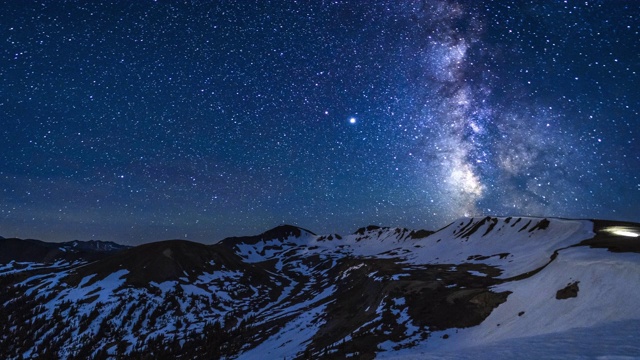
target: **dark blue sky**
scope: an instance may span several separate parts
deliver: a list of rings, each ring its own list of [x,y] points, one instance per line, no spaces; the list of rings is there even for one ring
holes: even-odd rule
[[[636,1],[430,1],[157,1],[6,1],[0,16],[0,116],[3,144],[0,159],[0,235],[52,240],[101,239],[130,244],[172,238],[211,242],[233,235],[254,234],[285,222],[321,233],[348,233],[368,224],[435,229],[465,215],[531,215],[640,221],[640,81],[640,3]]]

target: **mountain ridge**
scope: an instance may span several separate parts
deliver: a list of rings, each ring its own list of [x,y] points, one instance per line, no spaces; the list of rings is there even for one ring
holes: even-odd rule
[[[523,217],[476,217],[459,219],[434,232],[375,226],[363,227],[348,235],[321,235],[290,225],[279,226],[257,235],[227,238],[210,245],[184,240],[168,240],[102,252],[93,259],[67,255],[79,253],[60,251],[60,257],[35,257],[49,262],[0,261],[0,283],[9,290],[0,295],[0,333],[12,335],[0,338],[0,353],[9,358],[51,355],[67,359],[128,357],[241,358],[330,358],[350,356],[370,358],[416,351],[425,352],[557,332],[576,327],[600,326],[615,320],[640,319],[636,304],[640,295],[626,284],[640,283],[640,259],[635,238],[640,232],[640,224],[613,221]]]
[[[5,238],[0,238],[0,263],[7,262],[13,260],[17,261],[50,262],[55,259],[66,259],[66,260],[83,258],[87,260],[95,260],[105,254],[128,248],[128,246],[118,244],[114,242],[97,240],[83,241],[76,240],[67,242],[49,242],[33,239]]]

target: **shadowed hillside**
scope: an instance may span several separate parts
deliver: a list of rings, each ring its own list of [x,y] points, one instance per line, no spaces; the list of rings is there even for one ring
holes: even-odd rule
[[[0,334],[0,353],[11,359],[46,356],[71,359],[114,358],[326,358],[397,356],[484,345],[516,338],[601,326],[624,319],[640,319],[639,294],[631,284],[640,284],[639,224],[607,221],[508,217],[462,218],[437,231],[367,226],[350,235],[319,235],[287,224],[254,236],[228,238],[210,246],[183,240],[166,240],[130,248],[104,243],[67,243],[63,245],[32,240],[0,239],[0,284],[7,290],[0,295]]]

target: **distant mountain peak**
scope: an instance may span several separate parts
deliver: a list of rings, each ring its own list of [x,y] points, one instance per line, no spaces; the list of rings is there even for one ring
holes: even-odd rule
[[[67,242],[47,242],[33,239],[3,238],[0,250],[0,264],[12,260],[25,262],[44,263],[51,263],[60,260],[73,262],[74,261],[93,261],[104,257],[110,254],[131,247],[108,241],[93,240],[87,241],[74,240]]]
[[[260,235],[264,240],[270,240],[277,239],[282,241],[290,237],[299,237],[305,233],[316,236],[316,234],[306,229],[288,224],[284,224],[268,230]]]
[[[125,249],[131,246],[122,245],[112,241],[94,240],[76,240],[78,239],[72,241],[59,243],[61,247],[69,249],[79,249],[93,251],[105,251],[107,252],[120,250]]]
[[[363,235],[367,232],[383,229],[381,226],[373,225],[367,225],[369,226],[358,228],[354,234],[359,235]]]
[[[289,238],[301,238],[304,234],[315,237],[316,234],[306,229],[291,225],[283,224],[285,225],[280,225],[257,235],[249,236],[233,237],[225,238],[219,242],[230,247],[239,244],[255,244],[259,242],[276,240],[283,241]]]

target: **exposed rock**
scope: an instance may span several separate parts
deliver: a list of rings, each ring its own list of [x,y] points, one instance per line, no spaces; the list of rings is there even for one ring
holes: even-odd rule
[[[410,235],[408,236],[412,239],[418,239],[425,238],[430,235],[434,233],[433,231],[423,230],[419,230],[415,231],[411,231]]]
[[[520,232],[526,230],[529,225],[531,224],[531,220],[530,220],[517,232]]]
[[[537,224],[530,229],[529,228],[529,232],[532,232],[538,229],[542,230],[547,229],[550,224],[550,222],[547,218],[540,220]]]
[[[370,226],[358,228],[355,233],[355,234],[359,235],[363,235],[366,233],[364,232],[371,231],[381,229],[381,227],[380,226],[372,225],[368,225]]]
[[[578,285],[579,281],[576,281],[569,284],[564,288],[557,291],[556,295],[556,299],[564,299],[573,298],[577,297],[579,289]]]

